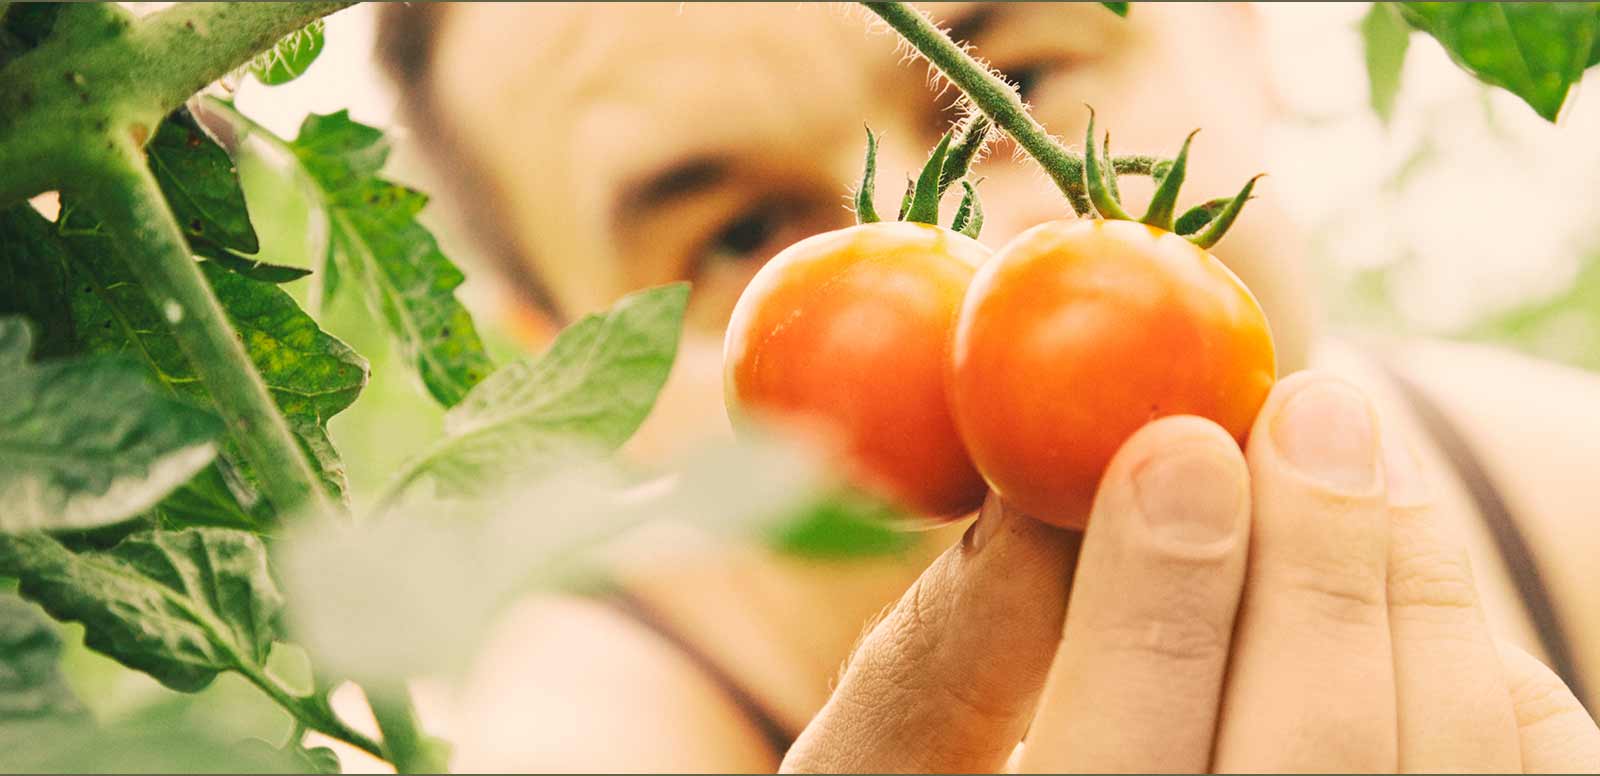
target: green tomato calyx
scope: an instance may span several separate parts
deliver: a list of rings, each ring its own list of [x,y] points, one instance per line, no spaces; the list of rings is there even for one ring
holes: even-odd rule
[[[914,180],[910,176],[895,220],[938,225],[940,199],[953,184],[960,182],[964,193],[950,227],[954,231],[976,238],[983,223],[983,214],[976,190],[976,182],[967,180],[969,168],[981,155],[991,133],[991,125],[985,116],[975,113],[963,120],[955,134],[946,133],[933,150],[919,175]],[[857,223],[873,223],[881,220],[874,203],[878,137],[867,127],[867,146],[862,179],[853,196]]]
[[[1262,174],[1251,178],[1234,197],[1214,199],[1189,209],[1175,219],[1178,194],[1186,175],[1189,148],[1198,129],[1188,134],[1176,157],[1168,164],[1158,165],[1151,173],[1157,184],[1144,217],[1135,218],[1122,207],[1110,150],[1109,132],[1099,150],[1095,143],[1095,112],[1090,106],[1086,133],[1084,170],[1089,198],[1098,216],[1103,219],[1136,221],[1181,235],[1202,248],[1208,249],[1217,243],[1232,225]]]

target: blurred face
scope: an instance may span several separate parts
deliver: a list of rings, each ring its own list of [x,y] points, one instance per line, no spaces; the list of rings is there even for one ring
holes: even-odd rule
[[[482,197],[500,220],[522,274],[543,286],[558,319],[603,307],[630,290],[683,278],[695,282],[684,354],[642,447],[722,427],[720,345],[722,329],[742,287],[764,261],[793,240],[853,222],[844,195],[860,176],[865,122],[880,134],[879,211],[895,212],[905,174],[914,171],[956,115],[954,90],[934,91],[923,63],[907,64],[891,33],[867,31],[866,11],[831,4],[651,5],[451,5],[435,35],[428,89],[440,121],[461,146],[455,154],[479,173]],[[957,4],[927,5],[931,15],[1020,85],[1038,120],[1073,145],[1081,143],[1087,101],[1095,106],[1117,152],[1173,154],[1188,130],[1203,126],[1191,157],[1187,202],[1230,194],[1252,173],[1271,99],[1257,63],[1250,10],[1229,5],[1141,4],[1123,21],[1096,4]],[[1267,196],[1254,203],[1216,252],[1255,291],[1270,316],[1286,370],[1302,365],[1310,315],[1297,281],[1297,245]],[[1072,216],[1050,181],[1007,140],[977,166],[987,218],[983,241],[996,248],[1015,233],[1044,220]],[[1130,178],[1122,186],[1132,211],[1149,192],[1148,181]]]

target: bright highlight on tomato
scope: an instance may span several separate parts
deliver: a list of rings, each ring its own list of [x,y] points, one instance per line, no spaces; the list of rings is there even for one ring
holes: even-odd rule
[[[1216,257],[1177,234],[1138,222],[1096,219],[1045,223],[1019,235],[979,271],[965,299],[952,350],[951,396],[956,423],[978,469],[1004,500],[1026,514],[1059,526],[1083,527],[1101,475],[1113,454],[1134,431],[1155,418],[1178,414],[1200,415],[1215,421],[1241,442],[1275,380],[1275,354],[1266,318],[1250,291]]]
[[[728,329],[724,352],[726,398],[737,425],[742,414],[808,423],[844,442],[859,481],[903,506],[933,518],[957,518],[979,507],[987,489],[963,448],[950,413],[945,377],[956,316],[969,281],[991,252],[972,238],[935,225],[876,221],[806,238],[781,252],[759,271],[737,303]]]

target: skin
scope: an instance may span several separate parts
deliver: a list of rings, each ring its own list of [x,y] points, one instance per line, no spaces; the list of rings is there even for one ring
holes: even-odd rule
[[[1086,536],[1057,530],[990,505],[963,539],[961,522],[898,557],[869,561],[804,561],[670,527],[617,550],[619,579],[803,736],[784,764],[793,769],[1288,769],[1303,767],[1600,769],[1592,721],[1536,661],[1538,641],[1466,491],[1372,354],[1385,353],[1464,429],[1517,513],[1595,686],[1600,683],[1600,590],[1591,576],[1600,533],[1589,451],[1600,430],[1600,380],[1489,349],[1421,342],[1346,343],[1318,335],[1293,226],[1273,204],[1269,179],[1215,254],[1254,291],[1272,324],[1283,375],[1314,364],[1368,402],[1382,445],[1401,440],[1428,484],[1427,509],[1390,503],[1389,471],[1365,484],[1309,484],[1269,433],[1253,433],[1244,455],[1211,425],[1169,417],[1143,430],[1119,451]],[[849,223],[841,195],[859,173],[862,120],[884,134],[880,181],[914,169],[951,117],[926,90],[922,66],[902,66],[890,38],[863,34],[853,13],[820,6],[657,6],[461,5],[433,12],[429,66],[405,87],[428,107],[411,121],[439,157],[441,201],[473,202],[506,283],[535,343],[562,323],[633,288],[688,276],[696,282],[691,329],[669,389],[631,454],[660,457],[724,433],[720,344],[728,311],[759,264],[789,242]],[[778,766],[738,708],[675,650],[600,604],[566,599],[530,602],[513,612],[461,694],[447,728],[462,769],[759,770]],[[1121,22],[1095,5],[1016,4],[976,17],[967,5],[938,5],[1002,71],[1029,74],[1034,115],[1061,137],[1081,137],[1082,101],[1093,102],[1118,151],[1172,152],[1189,128],[1204,126],[1192,152],[1187,197],[1224,195],[1253,173],[1274,97],[1259,80],[1250,13],[1227,5],[1146,5]],[[990,246],[1067,210],[1044,177],[1001,144],[980,166]],[[1199,452],[1211,466],[1204,477],[1171,473],[1156,490],[1183,503],[1234,506],[1232,527],[1209,544],[1145,531],[1132,480],[1170,455]],[[1306,449],[1371,453],[1325,425]],[[1259,423],[1273,422],[1308,380],[1280,383]],[[1129,177],[1122,194],[1136,209],[1149,184]],[[665,540],[689,549],[694,562],[653,552]],[[1082,566],[1068,617],[1068,579]],[[1014,747],[1038,702],[1026,746]]]

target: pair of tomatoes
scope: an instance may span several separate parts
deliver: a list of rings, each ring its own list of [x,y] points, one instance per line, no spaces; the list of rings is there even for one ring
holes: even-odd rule
[[[1231,271],[1205,250],[1172,232],[1132,221],[1088,219],[1045,223],[1019,235],[995,253],[969,237],[932,225],[901,222],[869,223],[814,236],[786,248],[759,271],[736,305],[724,345],[727,395],[731,412],[815,420],[843,441],[859,481],[932,520],[953,519],[977,509],[989,488],[1022,513],[1064,527],[1083,527],[1102,473],[1115,451],[1135,430],[1156,417],[1187,413],[1212,419],[1241,441],[1275,380],[1275,356],[1267,321],[1256,300]]]

